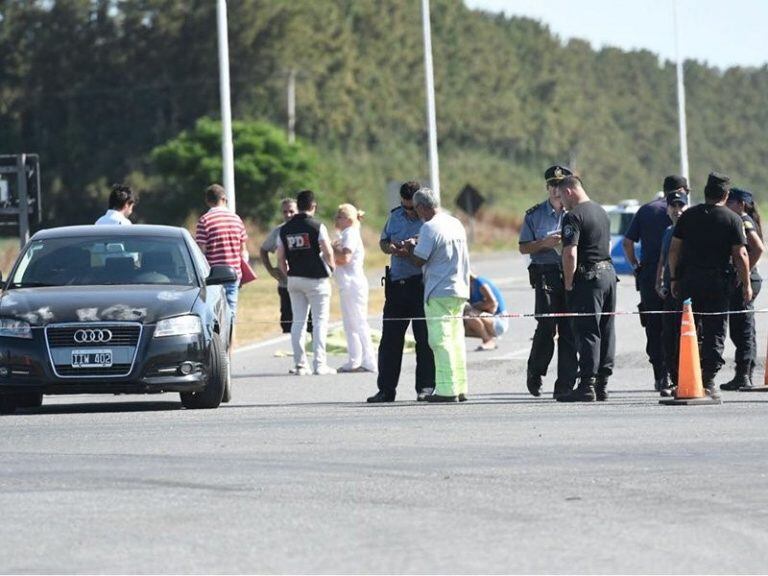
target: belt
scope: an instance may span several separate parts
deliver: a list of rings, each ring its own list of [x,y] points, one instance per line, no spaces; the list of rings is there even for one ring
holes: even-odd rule
[[[416,283],[420,283],[424,280],[422,275],[417,275],[413,276],[404,279],[394,280],[390,279],[390,283],[396,285],[404,285]]]
[[[586,264],[581,264],[577,266],[577,272],[583,274],[591,271],[611,268],[613,265],[611,260],[605,260],[594,263]]]

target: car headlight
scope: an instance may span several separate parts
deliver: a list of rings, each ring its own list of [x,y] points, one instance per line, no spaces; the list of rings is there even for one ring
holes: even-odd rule
[[[12,319],[0,319],[0,337],[10,337],[31,339],[32,337],[31,325],[27,321]]]
[[[177,317],[165,319],[160,321],[155,328],[154,337],[161,337],[187,335],[202,334],[202,323],[200,318],[195,315],[186,315]]]

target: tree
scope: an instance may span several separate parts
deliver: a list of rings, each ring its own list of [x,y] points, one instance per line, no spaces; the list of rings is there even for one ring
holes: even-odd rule
[[[264,122],[233,122],[237,211],[241,216],[253,218],[262,224],[268,224],[276,214],[279,201],[282,197],[295,194],[298,189],[313,187],[317,179],[316,154],[310,147],[300,142],[291,144],[281,129]],[[180,222],[192,211],[200,211],[203,191],[210,183],[222,181],[221,138],[221,122],[208,118],[197,120],[193,129],[184,131],[167,143],[154,149],[151,154],[152,162],[163,182],[162,193],[150,193],[149,203],[164,207],[168,215]]]

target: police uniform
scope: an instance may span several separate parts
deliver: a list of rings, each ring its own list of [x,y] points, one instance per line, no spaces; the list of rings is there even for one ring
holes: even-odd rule
[[[707,203],[692,207],[682,214],[674,230],[673,238],[682,242],[682,252],[677,269],[673,271],[672,285],[678,284],[678,292],[683,299],[691,298],[694,313],[712,313],[699,316],[697,324],[699,328],[700,351],[703,385],[712,397],[720,397],[713,380],[724,363],[722,355],[725,341],[731,287],[733,280],[733,270],[730,265],[733,247],[747,245],[741,217],[725,206]],[[711,173],[705,189],[705,196],[714,197],[728,194],[730,181],[727,176]]]
[[[549,318],[537,318],[537,327],[534,334],[527,366],[527,382],[529,391],[536,397],[540,394],[541,380],[546,374],[554,352],[556,333],[558,336],[558,353],[557,376],[554,389],[554,396],[569,392],[573,387],[577,368],[576,363],[576,351],[569,318]],[[535,311],[536,315],[566,312],[566,308],[561,256],[557,249],[544,249],[530,254],[531,262],[528,268],[530,282],[535,291]],[[543,239],[555,232],[560,233],[564,211],[555,209],[549,201],[545,201],[527,209],[519,240],[520,244]],[[545,172],[545,178],[555,179],[571,174],[569,170],[555,166]],[[557,169],[559,176],[554,176]]]
[[[421,267],[415,265],[406,257],[392,255],[391,262],[385,275],[385,301],[383,313],[382,335],[378,353],[378,366],[379,372],[377,382],[379,394],[389,400],[394,400],[400,375],[406,331],[410,322],[416,343],[416,363],[415,386],[417,395],[427,389],[435,389],[435,369],[433,353],[429,345],[426,322],[422,319],[409,321],[408,318],[424,318],[424,285]],[[396,243],[418,236],[423,222],[418,218],[409,218],[403,207],[399,206],[392,210],[381,234],[381,241]],[[392,318],[399,318],[404,320],[388,320]]]
[[[642,250],[640,263],[635,270],[636,287],[640,294],[640,303],[638,307],[641,312],[663,311],[664,303],[656,291],[656,275],[663,237],[671,222],[667,214],[667,203],[664,197],[642,205],[633,218],[631,223],[624,237],[634,243],[641,242]],[[646,352],[653,368],[656,391],[669,388],[668,369],[666,365],[662,339],[663,321],[661,314],[640,314],[640,322],[646,333]],[[679,176],[669,176],[664,179],[663,188],[665,194],[681,188],[688,188],[687,180]]]
[[[614,311],[615,313],[617,276],[610,258],[610,223],[608,215],[600,205],[590,200],[578,204],[565,215],[563,222],[563,247],[576,246],[577,265],[571,292],[567,295],[569,311],[585,315],[572,318],[574,337],[577,344],[579,371],[579,385],[571,394],[558,397],[558,401],[566,402],[603,400],[607,399],[607,381],[613,370],[615,350]]]
[[[722,390],[737,390],[743,387],[753,387],[752,376],[754,370],[756,357],[756,334],[754,313],[733,314],[728,316],[730,337],[736,349],[735,355],[736,371],[735,377],[728,383],[721,385]],[[730,298],[730,311],[754,310],[754,301],[761,289],[762,279],[755,265],[750,272],[750,281],[753,292],[753,299],[749,302],[744,301],[740,282],[736,281],[733,285]],[[745,213],[740,215],[743,223],[745,235],[748,239],[750,234],[759,234],[758,228],[752,217]],[[728,197],[748,204],[753,204],[753,196],[749,191],[733,188]],[[749,243],[746,251],[750,253]]]

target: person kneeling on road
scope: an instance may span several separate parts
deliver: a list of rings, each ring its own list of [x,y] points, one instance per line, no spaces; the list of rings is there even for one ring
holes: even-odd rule
[[[470,273],[470,296],[469,301],[464,308],[464,325],[466,336],[481,338],[482,342],[475,351],[493,350],[497,348],[497,338],[503,335],[508,329],[508,318],[503,316],[506,312],[506,307],[504,299],[498,287],[490,280]]]

